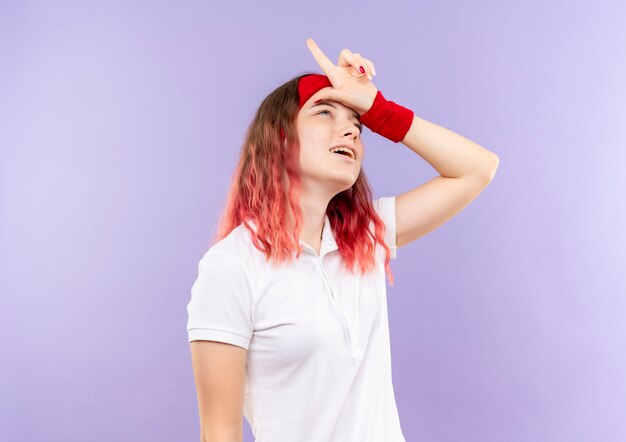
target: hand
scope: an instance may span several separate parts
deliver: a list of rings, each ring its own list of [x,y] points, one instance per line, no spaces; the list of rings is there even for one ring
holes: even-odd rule
[[[312,38],[307,38],[306,43],[318,64],[329,79],[333,87],[326,89],[322,99],[335,100],[354,110],[360,115],[366,113],[372,106],[378,90],[370,80],[375,71],[373,63],[369,60],[364,58],[359,53],[353,53],[347,49],[343,49],[340,53],[337,65],[333,64],[317,45]],[[366,73],[361,73],[359,69],[361,65]]]

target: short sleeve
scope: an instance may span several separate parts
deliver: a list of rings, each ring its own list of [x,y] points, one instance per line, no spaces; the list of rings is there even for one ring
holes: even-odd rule
[[[202,258],[198,265],[198,275],[191,289],[191,299],[187,306],[188,317],[187,328],[189,342],[196,340],[207,340],[218,341],[233,344],[247,349],[253,332],[251,309],[251,282],[243,266],[235,256],[229,252],[209,250]]]
[[[396,196],[389,196],[387,197],[380,197],[372,202],[374,208],[385,224],[386,230],[384,239],[386,244],[390,249],[391,259],[396,259],[396,254],[397,250],[396,243],[396,225],[395,204]]]

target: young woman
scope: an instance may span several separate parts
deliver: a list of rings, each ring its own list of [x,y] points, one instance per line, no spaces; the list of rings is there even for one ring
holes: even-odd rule
[[[393,285],[389,264],[397,247],[404,246],[445,223],[475,199],[491,181],[499,164],[497,156],[462,136],[415,116],[412,111],[384,98],[371,81],[375,73],[373,62],[344,48],[335,66],[310,38],[306,43],[325,75],[309,73],[295,77],[269,94],[262,102],[247,132],[216,239],[199,263],[198,274],[187,309],[189,317],[187,326],[198,399],[202,441],[242,441],[242,416],[249,421],[257,442],[327,442],[397,442],[405,440],[400,426],[392,382],[385,274]],[[365,150],[361,137],[362,125],[396,143],[401,142],[431,164],[441,175],[403,194],[374,200],[362,166]]]

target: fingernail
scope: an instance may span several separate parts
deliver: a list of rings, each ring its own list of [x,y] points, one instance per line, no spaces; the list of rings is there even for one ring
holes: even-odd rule
[[[359,69],[361,73],[365,73],[365,71],[363,67],[364,66],[359,66]]]
[[[376,75],[375,68],[372,68],[372,74],[375,75]]]

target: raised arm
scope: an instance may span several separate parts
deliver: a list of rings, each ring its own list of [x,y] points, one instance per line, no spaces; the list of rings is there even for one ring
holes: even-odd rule
[[[434,230],[452,218],[468,205],[481,193],[494,177],[499,164],[499,159],[495,154],[470,140],[450,130],[421,118],[415,115],[409,130],[401,142],[424,159],[439,172],[438,176],[396,197],[396,222],[397,248],[405,245]]]

